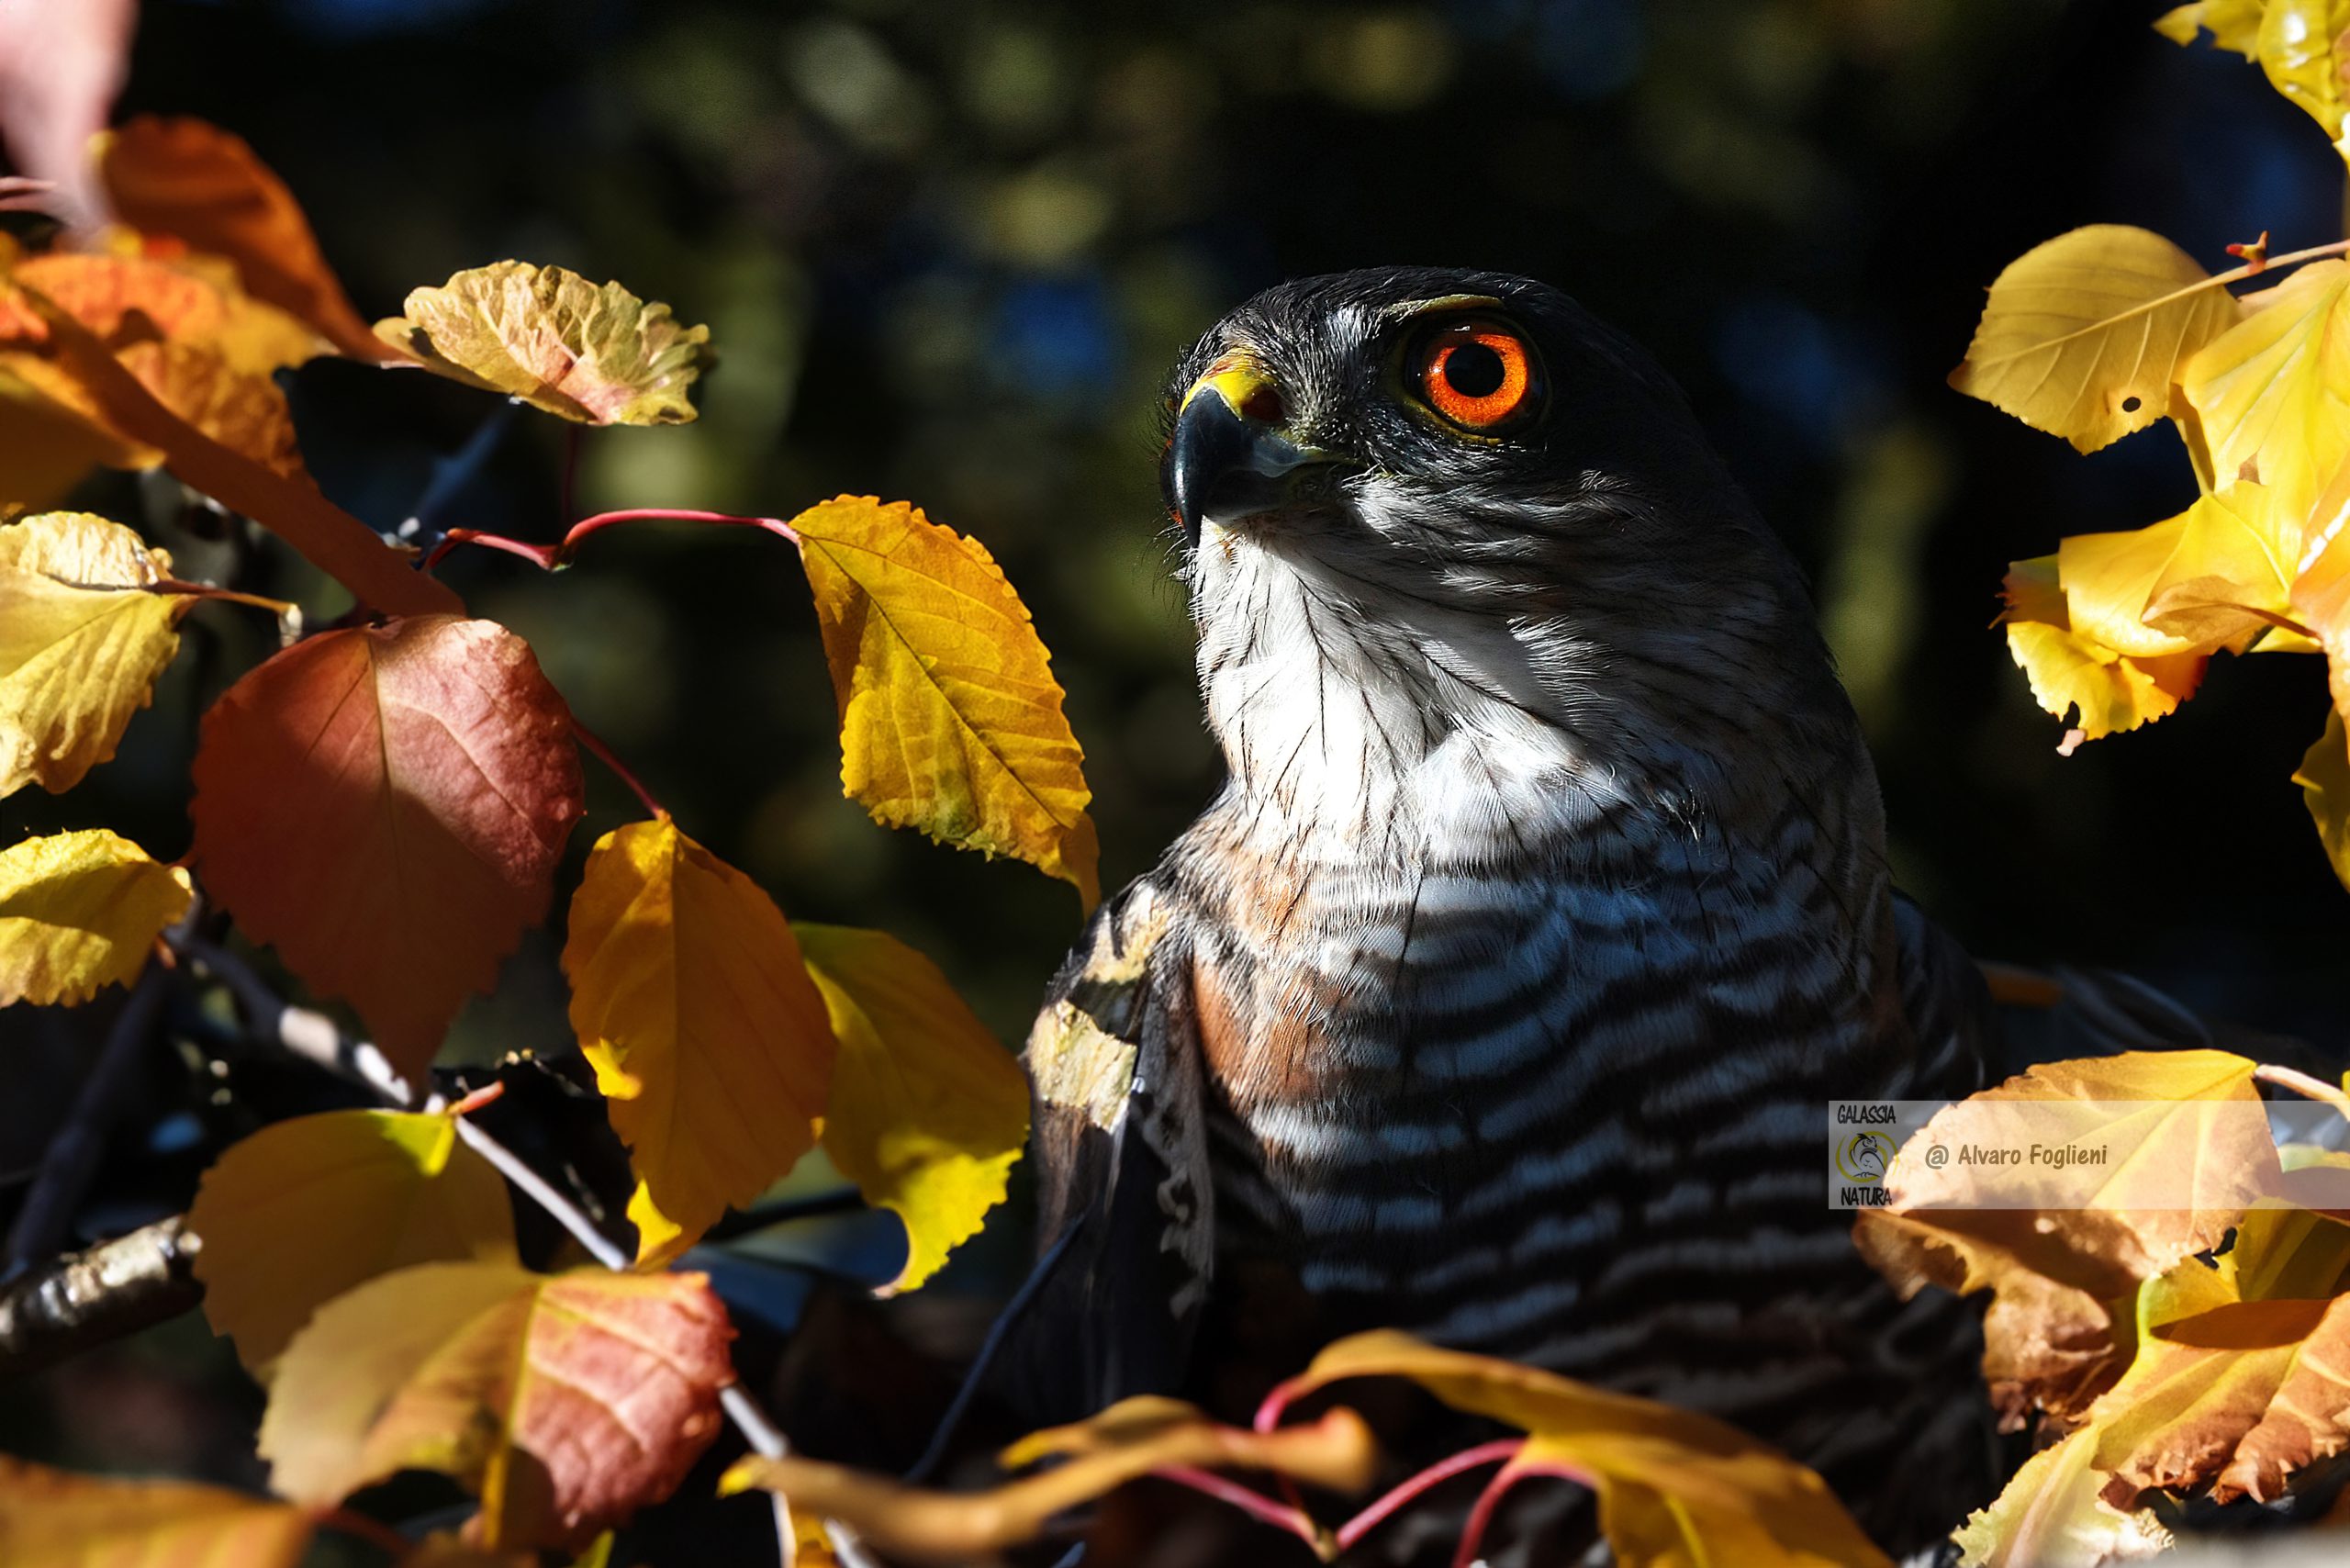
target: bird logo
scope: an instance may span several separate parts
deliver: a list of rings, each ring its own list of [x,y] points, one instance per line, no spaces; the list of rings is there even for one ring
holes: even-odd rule
[[[1858,1184],[1882,1185],[1896,1154],[1890,1138],[1881,1131],[1863,1130],[1854,1133],[1840,1145],[1836,1152],[1836,1166],[1847,1182]]]

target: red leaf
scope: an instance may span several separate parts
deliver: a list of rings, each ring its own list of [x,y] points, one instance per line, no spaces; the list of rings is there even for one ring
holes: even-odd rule
[[[249,673],[207,713],[195,769],[195,852],[205,885],[254,940],[268,942],[315,991],[352,1001],[404,1073],[420,1073],[465,997],[492,984],[500,960],[546,910],[554,864],[581,808],[582,781],[567,710],[520,639],[493,622],[430,615],[306,640]]]

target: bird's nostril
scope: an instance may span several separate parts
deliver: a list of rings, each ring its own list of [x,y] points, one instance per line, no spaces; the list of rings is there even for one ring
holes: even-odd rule
[[[1237,410],[1246,419],[1266,424],[1278,424],[1283,420],[1287,412],[1285,404],[1278,390],[1270,385],[1259,385],[1249,392]]]

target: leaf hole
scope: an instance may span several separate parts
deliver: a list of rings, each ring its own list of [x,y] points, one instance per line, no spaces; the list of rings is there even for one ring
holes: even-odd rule
[[[2133,395],[2125,398],[2122,401],[2121,407],[2123,413],[2135,413],[2142,406],[2142,400],[2138,396]]]

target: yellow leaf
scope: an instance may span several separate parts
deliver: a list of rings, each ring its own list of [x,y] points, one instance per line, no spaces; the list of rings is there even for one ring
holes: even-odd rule
[[[2341,510],[2330,515],[2325,532],[2311,542],[2302,567],[2290,590],[2290,609],[2295,619],[2307,629],[2328,655],[2330,689],[2338,713],[2350,714],[2350,498],[2344,498]],[[2344,478],[2350,479],[2350,466],[2345,466]],[[2330,488],[2328,504],[2336,499]]]
[[[2196,690],[2206,661],[2204,655],[2189,654],[2146,659],[2125,656],[2068,629],[2038,622],[2012,622],[2005,628],[2012,658],[2027,676],[2034,696],[2043,709],[2060,718],[2077,708],[2077,725],[2087,740],[2128,731],[2167,715]]]
[[[2285,514],[2304,519],[2327,481],[2350,454],[2350,320],[2342,308],[2350,286],[2350,263],[2326,261],[2311,264],[2246,304],[2255,308],[2247,318],[2198,352],[2180,373],[2183,390],[2199,418],[2220,488],[2249,476],[2272,487]]]
[[[307,1511],[285,1503],[206,1485],[79,1475],[0,1455],[0,1560],[13,1568],[296,1568],[303,1560],[317,1525]]]
[[[647,304],[614,282],[599,287],[567,270],[508,261],[455,274],[442,287],[416,289],[407,298],[405,317],[377,323],[377,336],[453,379],[512,396],[551,413],[583,424],[680,424],[696,418],[688,390],[711,358],[707,326],[682,327],[666,304]]]
[[[45,513],[0,527],[0,797],[36,780],[54,793],[71,788],[95,764],[110,759],[132,714],[150,701],[152,685],[177,651],[176,622],[193,600],[147,590],[171,575],[169,555],[148,548],[129,528],[86,513]]]
[[[1357,1492],[1371,1481],[1378,1455],[1366,1426],[1350,1409],[1331,1410],[1318,1421],[1260,1433],[1217,1425],[1195,1407],[1172,1399],[1147,1396],[1122,1401],[1085,1422],[1033,1435],[1004,1451],[1001,1461],[1008,1469],[1056,1455],[1066,1461],[1054,1469],[983,1491],[948,1494],[909,1486],[887,1476],[797,1457],[741,1459],[720,1480],[722,1496],[755,1488],[778,1493],[791,1503],[794,1522],[822,1518],[840,1519],[880,1551],[932,1562],[990,1561],[1004,1550],[1035,1539],[1053,1517],[1163,1467],[1263,1469],[1333,1491]]]
[[[480,1492],[485,1545],[585,1547],[597,1532],[671,1493],[720,1428],[719,1391],[733,1381],[726,1316],[700,1274],[618,1274],[596,1267],[547,1277],[500,1262],[427,1263],[382,1276],[326,1305],[295,1338],[278,1364],[259,1439],[276,1492],[313,1506],[332,1506],[355,1489],[407,1468],[442,1472]]]
[[[1972,1515],[1952,1538],[1961,1550],[1960,1568],[2075,1568],[2146,1559],[2167,1551],[2172,1539],[2149,1511],[2116,1509],[2099,1495],[2109,1477],[2093,1466],[2098,1433],[2085,1428],[2032,1455],[2009,1482],[1994,1504]]]
[[[39,1005],[87,1002],[104,985],[129,983],[139,974],[162,932],[186,913],[193,887],[185,870],[158,864],[137,846],[105,830],[84,830],[25,840],[0,851],[0,1006],[28,1001]]]
[[[2323,734],[2304,756],[2292,779],[2304,790],[2304,802],[2339,879],[2350,889],[2350,742],[2340,710],[2331,710]]]
[[[2067,232],[2030,251],[1999,274],[1965,358],[1950,376],[1951,385],[2091,453],[2168,413],[2170,386],[2181,363],[2237,321],[2236,301],[2178,247],[2147,230],[2098,224]]]
[[[2072,631],[2090,642],[2129,657],[2144,659],[2226,648],[2237,652],[2287,612],[2300,545],[2300,520],[2283,511],[2269,487],[2246,481],[2199,500],[2177,518],[2136,531],[2069,536],[2057,552],[2058,574]]]
[[[209,439],[288,479],[307,478],[307,472],[297,446],[291,411],[285,394],[268,375],[240,373],[205,344],[173,342],[140,342],[124,349],[117,357],[156,399]]]
[[[836,1052],[823,1002],[809,977],[790,926],[764,890],[664,819],[625,825],[598,841],[572,905],[564,967],[574,989],[570,1019],[606,1096],[613,1128],[630,1147],[640,1184],[628,1210],[640,1233],[639,1261],[663,1261],[692,1243],[732,1204],[748,1204],[813,1146],[813,1118],[823,1113]]]
[[[934,839],[1017,857],[1077,887],[1088,911],[1099,902],[1098,850],[1079,747],[1062,711],[1062,694],[1025,608],[983,545],[928,521],[910,505],[845,497],[811,509],[792,521],[814,597],[842,718],[843,789],[885,825],[916,827]]]
[[[231,1146],[206,1173],[190,1213],[190,1226],[203,1242],[194,1270],[206,1287],[205,1312],[216,1333],[233,1338],[241,1361],[265,1382],[287,1342],[319,1306],[369,1279],[412,1264],[444,1260],[517,1261],[509,1204],[503,1181],[481,1157],[460,1142],[451,1115],[353,1110],[317,1114],[274,1124]]]
[[[2152,24],[2160,34],[2182,45],[2191,45],[2203,28],[2212,32],[2214,46],[2239,53],[2248,60],[2258,58],[2258,32],[2266,0],[2200,0],[2175,7]]]
[[[884,1294],[915,1289],[938,1270],[952,1249],[979,1229],[986,1212],[1004,1199],[1009,1169],[1019,1156],[1028,1131],[1029,1086],[1016,1061],[975,1017],[936,968],[923,955],[882,932],[803,924],[796,928],[810,972],[822,996],[839,1047],[822,1139],[836,1168],[856,1183],[868,1203],[896,1211],[909,1233],[907,1263]]]
[[[73,396],[59,397],[51,367],[29,354],[0,353],[0,520],[24,509],[47,507],[62,498],[94,467],[105,462],[136,467],[126,460],[137,454]]]
[[[1349,1378],[1398,1377],[1414,1382],[1448,1406],[1527,1430],[1531,1439],[1504,1474],[1559,1473],[1589,1487],[1597,1495],[1601,1528],[1622,1568],[1680,1568],[1722,1562],[1746,1568],[1886,1564],[1886,1557],[1863,1536],[1818,1474],[1722,1422],[1638,1397],[1592,1387],[1537,1369],[1428,1345],[1398,1332],[1381,1330],[1351,1336],[1323,1350],[1304,1373],[1281,1386],[1289,1400]]]
[[[2342,36],[2350,29],[2350,4],[2343,0],[2266,0],[2257,28],[2256,56],[2274,88],[2316,119],[2337,146],[2344,150],[2344,71],[2350,61],[2341,48]]]

